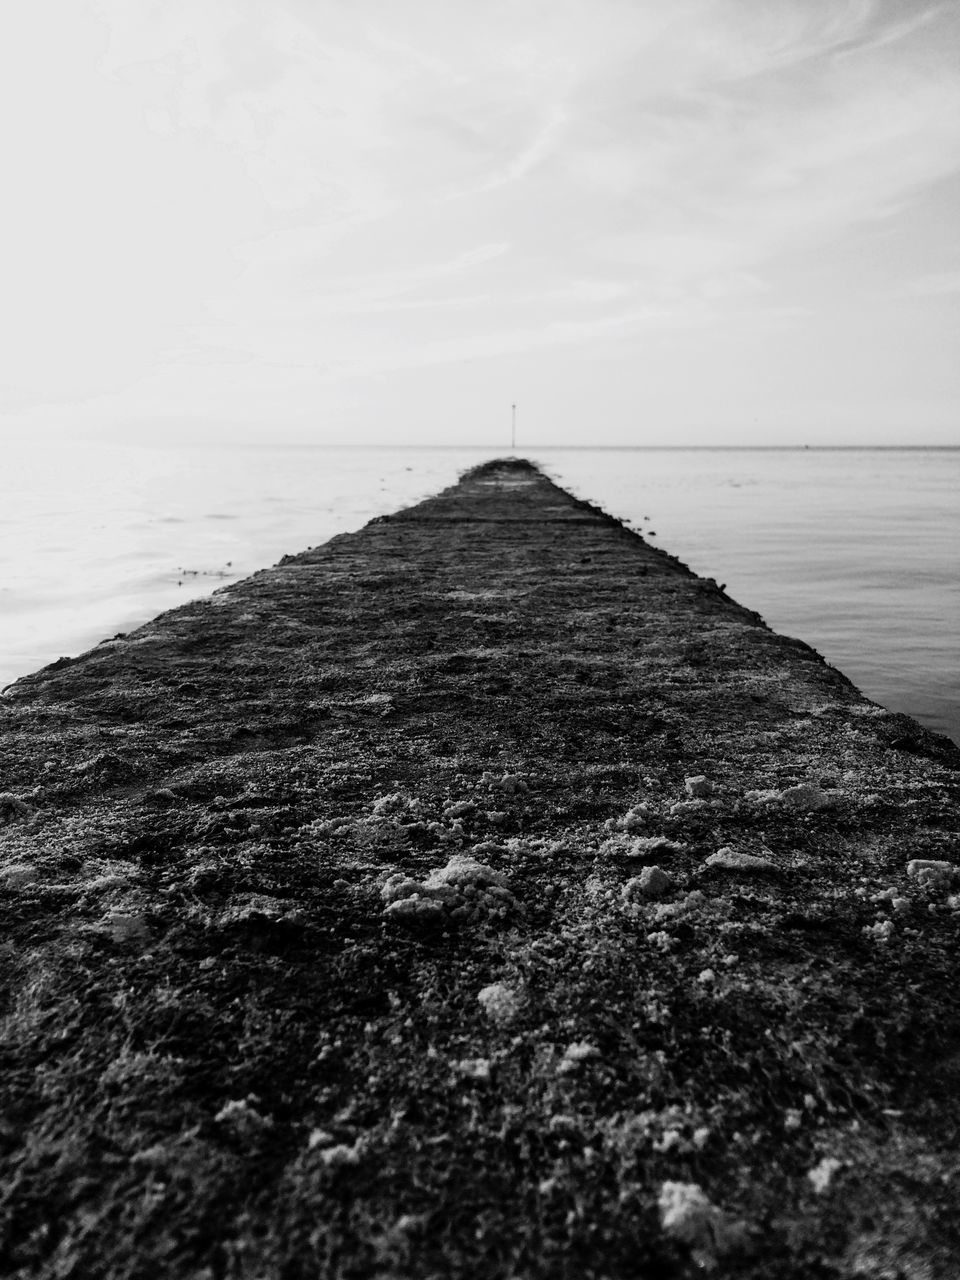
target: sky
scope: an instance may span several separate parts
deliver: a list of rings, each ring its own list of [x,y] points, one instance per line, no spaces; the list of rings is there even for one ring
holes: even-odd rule
[[[509,442],[511,405],[516,404],[518,445],[960,444],[960,0],[261,0],[36,0],[4,8],[0,46],[0,122],[5,184],[0,210],[0,429],[19,432],[172,440],[467,444]]]

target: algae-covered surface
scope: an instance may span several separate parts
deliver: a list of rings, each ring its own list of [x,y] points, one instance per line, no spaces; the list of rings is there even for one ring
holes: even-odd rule
[[[300,555],[14,684],[0,701],[0,909],[3,913],[0,1274],[16,1277],[308,1280],[312,1277],[685,1277],[953,1279],[960,1271],[960,881],[960,752],[910,720],[876,707],[806,645],[777,635],[715,586],[520,461],[480,467],[442,495]]]

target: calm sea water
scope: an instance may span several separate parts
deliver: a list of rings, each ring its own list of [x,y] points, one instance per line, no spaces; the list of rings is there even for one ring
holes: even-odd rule
[[[805,639],[874,699],[960,741],[960,450],[657,450],[533,448],[523,451],[566,487],[630,521],[697,572],[725,583],[731,596],[762,614],[774,629]],[[252,446],[176,448],[77,443],[54,448],[23,442],[6,445],[0,480],[0,686],[62,655],[72,655],[186,600],[422,497],[454,481],[461,470],[503,449],[368,449]]]

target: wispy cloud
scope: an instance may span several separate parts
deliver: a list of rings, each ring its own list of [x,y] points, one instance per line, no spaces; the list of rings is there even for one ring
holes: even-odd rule
[[[950,271],[928,273],[914,278],[892,292],[892,296],[901,297],[948,297],[960,295],[960,267]]]
[[[783,278],[805,254],[844,255],[880,225],[896,228],[960,166],[960,18],[952,4],[864,0],[488,0],[479,4],[403,0],[70,0],[87,18],[88,92],[132,108],[126,133],[110,132],[99,155],[93,130],[82,143],[104,176],[99,194],[105,210],[135,175],[145,194],[130,214],[166,252],[137,270],[144,304],[134,323],[104,321],[76,346],[74,374],[61,380],[64,395],[141,378],[146,368],[215,361],[272,370],[315,368],[318,382],[543,350],[622,342],[627,334],[789,323],[815,304],[783,292]],[[897,268],[916,296],[952,293],[955,274],[910,261]],[[17,395],[56,394],[37,362]],[[873,293],[894,288],[893,264],[874,267]],[[131,354],[111,367],[106,352],[114,329]],[[165,229],[175,206],[185,212],[174,240]],[[111,247],[104,237],[97,275],[108,275]],[[159,299],[162,326],[146,318]],[[78,292],[95,283],[76,276]]]
[[[930,76],[926,57],[894,66],[881,56],[865,67],[837,63],[835,54],[878,52],[937,19],[938,5],[921,10],[909,22],[895,21],[873,0],[774,0],[765,6],[681,0],[666,8],[592,0],[562,6],[489,4],[469,10],[412,4],[361,4],[351,24],[341,4],[221,4],[203,8],[169,1],[152,9],[154,27],[130,23],[128,6],[106,66],[119,73],[150,51],[174,59],[179,74],[165,79],[166,110],[179,127],[207,130],[239,152],[261,182],[268,199],[348,227],[354,217],[412,216],[440,201],[489,195],[488,215],[511,216],[494,198],[502,186],[519,188],[538,215],[603,236],[616,223],[639,221],[638,235],[659,234],[658,220],[688,222],[697,237],[716,227],[720,260],[746,240],[757,258],[812,226],[820,236],[894,208],[917,187],[957,167],[959,74]],[[414,47],[398,35],[412,26],[421,43]]]

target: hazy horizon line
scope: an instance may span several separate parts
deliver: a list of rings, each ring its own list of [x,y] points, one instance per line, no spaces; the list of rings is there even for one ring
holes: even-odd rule
[[[295,441],[216,441],[187,440],[174,442],[178,447],[191,448],[216,447],[233,447],[267,449],[279,449],[412,450],[471,451],[505,449],[504,457],[521,457],[524,450],[611,451],[663,451],[684,452],[707,451],[824,452],[960,451],[960,444],[700,444],[598,444],[534,443],[522,446],[506,446],[493,442],[461,443],[436,443],[356,442],[350,443]],[[161,440],[140,440],[133,443],[149,446],[166,444]]]

